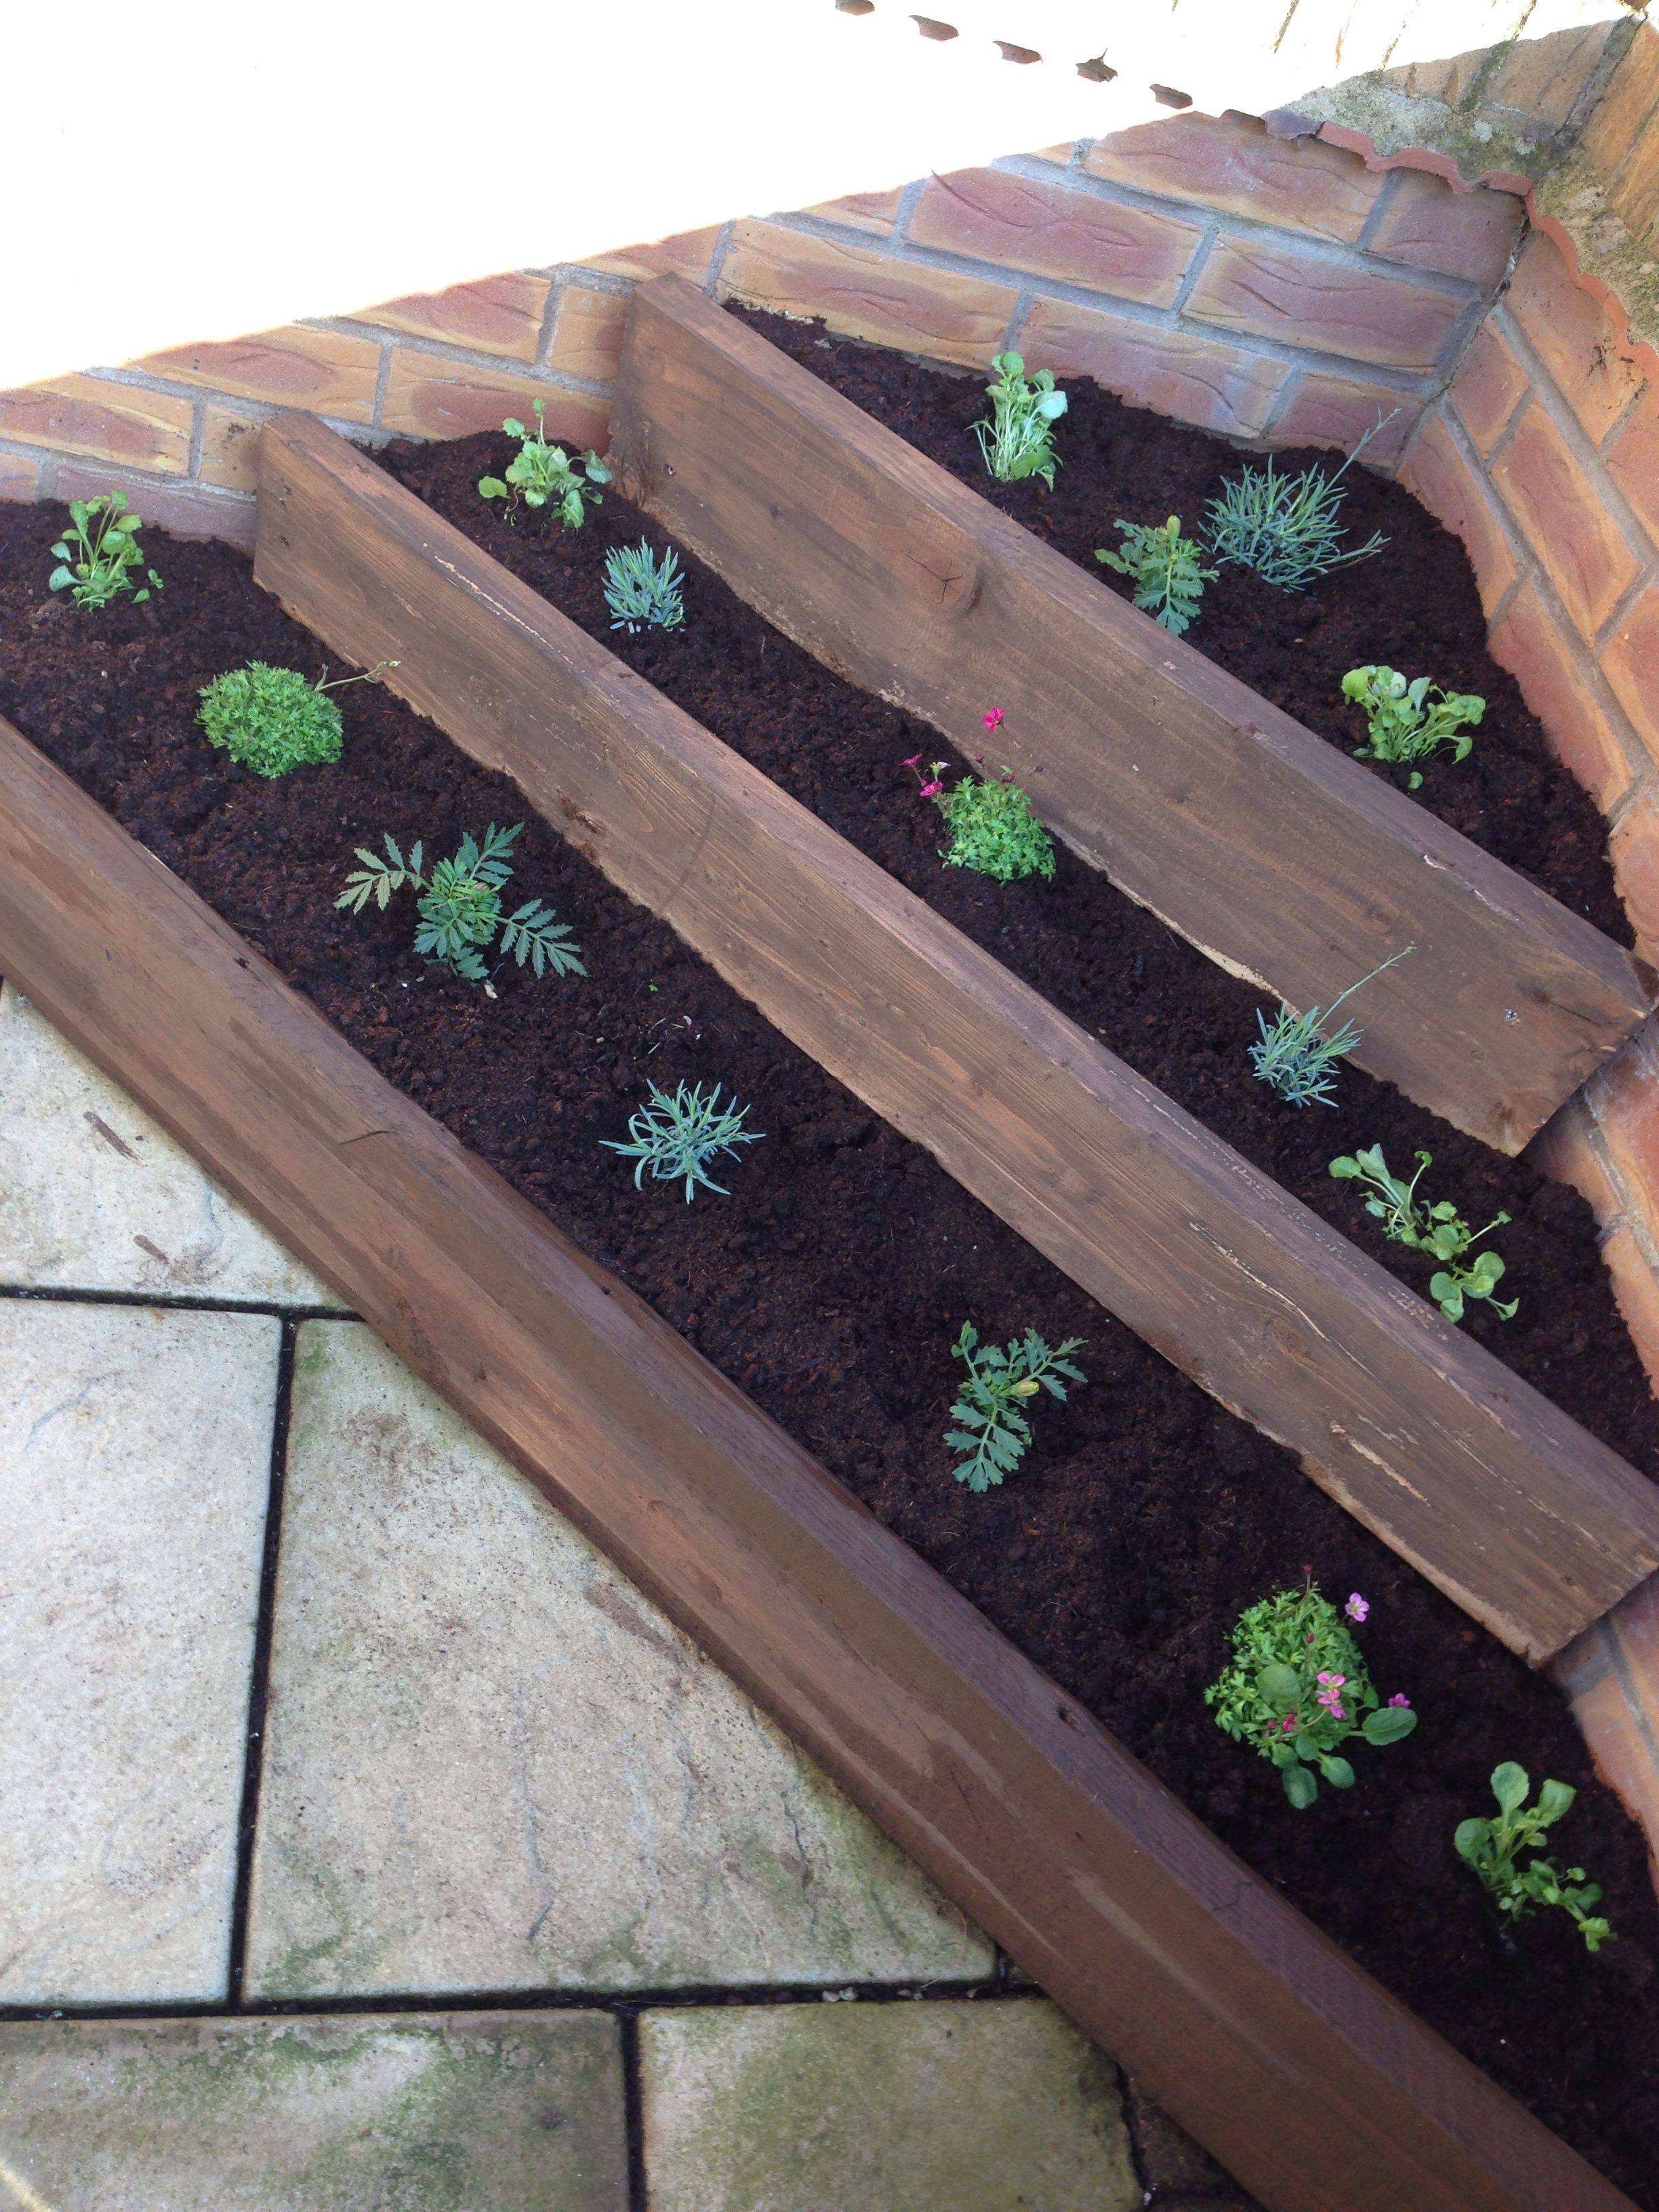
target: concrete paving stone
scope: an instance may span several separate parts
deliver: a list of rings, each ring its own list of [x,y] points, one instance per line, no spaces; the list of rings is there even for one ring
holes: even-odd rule
[[[1110,2063],[1042,2000],[942,2001],[699,2008],[647,2012],[640,2022],[645,2151],[651,2212],[1128,2212],[1143,2203]]]
[[[339,1306],[337,1297],[234,1205],[153,1121],[60,1036],[12,986],[0,989],[0,1283],[27,1286],[213,1296],[222,1299]]]
[[[520,1476],[356,1322],[313,1322],[300,1331],[250,1926],[249,1987],[264,1996],[552,1987],[602,1989],[988,1976],[993,1949],[714,1667]]]
[[[0,1449],[0,2002],[20,2003],[210,2000],[224,1993],[281,1326],[273,1316],[0,1299],[0,1364],[8,1401]]]
[[[627,2202],[622,2073],[616,2023],[603,2014],[571,2012],[0,2024],[0,2199],[33,2212],[624,2212]]]

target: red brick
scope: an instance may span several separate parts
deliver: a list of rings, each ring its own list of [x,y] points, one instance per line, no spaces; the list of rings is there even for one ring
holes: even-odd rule
[[[1605,1227],[1617,1220],[1624,1204],[1594,1146],[1595,1121],[1582,1093],[1567,1101],[1534,1137],[1525,1151],[1528,1163],[1553,1179],[1575,1188],[1590,1205],[1599,1224]]]
[[[366,423],[372,418],[381,350],[378,342],[352,334],[313,330],[297,325],[227,341],[198,343],[151,355],[135,365],[161,377],[205,386],[236,396]]]
[[[1066,186],[981,167],[929,179],[910,221],[908,237],[921,246],[957,252],[1037,275],[1055,277],[1149,305],[1171,306],[1203,231],[1194,223],[1101,199]]]
[[[1398,183],[1368,242],[1367,250],[1393,259],[1463,278],[1485,289],[1495,286],[1504,274],[1522,217],[1522,204],[1515,196],[1482,187],[1462,192],[1440,179],[1420,170],[1399,171]]]
[[[904,189],[902,185],[888,191],[850,194],[836,200],[814,204],[802,211],[874,234],[890,234],[896,219]],[[1061,154],[1061,159],[1069,155],[1069,147]]]
[[[1516,678],[1527,704],[1539,718],[1552,748],[1605,813],[1628,789],[1633,771],[1618,736],[1597,698],[1588,672],[1586,647],[1560,633],[1536,585],[1529,580],[1522,585],[1488,641],[1494,658]]]
[[[1659,589],[1650,587],[1638,599],[1607,642],[1601,655],[1601,665],[1607,680],[1631,718],[1650,756],[1659,762]]]
[[[1659,1733],[1659,1576],[1653,1577],[1629,1594],[1607,1617],[1617,1646],[1629,1672],[1638,1705],[1651,1729]],[[1659,1313],[1659,1285],[1654,1291],[1655,1311]]]
[[[708,275],[719,235],[718,226],[675,234],[652,243],[629,246],[590,258],[577,265],[614,275],[641,280],[660,273],[678,273],[701,285]]]
[[[1310,444],[1339,447],[1348,452],[1383,417],[1384,424],[1364,448],[1366,463],[1386,467],[1398,459],[1425,404],[1419,395],[1358,380],[1310,371],[1305,373],[1268,434],[1271,442],[1280,445]]]
[[[720,293],[778,311],[823,318],[831,329],[940,360],[983,367],[998,349],[1019,296],[1012,287],[886,257],[872,250],[754,220],[738,223],[720,276]]]
[[[1603,97],[1592,112],[1581,139],[1581,149],[1604,184],[1611,182],[1621,173],[1633,148],[1644,139],[1649,118],[1659,100],[1659,35],[1638,36],[1617,68]]]
[[[1618,886],[1644,957],[1659,965],[1659,811],[1650,798],[1644,794],[1632,802],[1610,835],[1610,852]],[[1651,1217],[1659,1223],[1659,1200],[1657,1196]]]
[[[1491,495],[1465,463],[1440,417],[1431,415],[1424,423],[1406,454],[1399,480],[1442,524],[1460,537],[1468,555],[1485,609],[1490,613],[1519,572]]]
[[[389,431],[426,438],[454,438],[486,429],[499,429],[504,418],[513,416],[532,425],[535,400],[543,401],[548,436],[580,449],[604,447],[607,437],[609,409],[605,400],[445,360],[441,357],[398,347],[392,355],[382,415],[382,426]]]
[[[0,452],[0,501],[32,501],[37,497],[40,463],[35,459]]]
[[[1605,453],[1609,476],[1638,514],[1652,542],[1659,546],[1659,396],[1650,387],[1639,406]]]
[[[1453,379],[1449,395],[1475,447],[1484,455],[1489,453],[1510,421],[1521,398],[1530,388],[1528,373],[1511,348],[1489,322],[1479,328]]]
[[[1574,1701],[1572,1709],[1600,1776],[1618,1795],[1647,1834],[1650,1862],[1659,1844],[1659,1771],[1617,1676],[1610,1674]]]
[[[214,404],[204,409],[203,437],[198,473],[202,481],[231,490],[249,493],[257,490],[259,419]]]
[[[615,375],[629,306],[629,297],[568,283],[562,289],[556,313],[550,362],[556,369],[602,381],[610,381]]]
[[[1310,138],[1290,143],[1270,136],[1258,122],[1232,114],[1218,118],[1194,114],[1152,121],[1097,142],[1085,159],[1086,173],[1147,191],[1304,230],[1327,239],[1351,242],[1358,237],[1383,181],[1356,157]]]
[[[1517,39],[1502,56],[1494,72],[1481,83],[1482,100],[1505,106],[1556,126],[1565,122],[1576,100],[1586,86],[1605,48],[1612,24],[1604,22]]]
[[[82,375],[69,375],[32,386],[0,392],[0,436],[145,470],[184,475],[187,464],[193,406],[189,399]]]
[[[1627,1226],[1620,1226],[1605,1241],[1602,1249],[1620,1314],[1651,1384],[1659,1389],[1659,1282],[1634,1231]]]
[[[1492,467],[1491,477],[1524,538],[1546,568],[1573,623],[1590,641],[1638,573],[1639,564],[1601,496],[1596,484],[1541,405],[1535,401],[1524,412],[1509,445]]]
[[[256,508],[254,500],[189,483],[164,481],[120,470],[63,462],[56,470],[54,496],[61,500],[85,499],[116,488],[124,491],[132,509],[148,523],[160,526],[183,538],[222,540],[251,551],[254,542]],[[156,562],[165,579],[166,564]]]
[[[536,361],[550,280],[520,271],[509,271],[432,294],[410,295],[361,310],[356,319],[526,362]]]
[[[1453,325],[1464,309],[1461,299],[1377,270],[1354,270],[1294,245],[1222,239],[1216,241],[1185,308],[1189,317],[1251,332],[1280,343],[1300,344],[1354,359],[1423,371],[1433,368]]]
[[[1551,239],[1539,232],[1528,242],[1504,301],[1504,307],[1543,360],[1559,389],[1590,439],[1599,445],[1644,381],[1632,359],[1621,350],[1613,325],[1596,301],[1576,282],[1562,252]]]
[[[1018,341],[1029,361],[1063,374],[1085,374],[1117,395],[1170,417],[1231,434],[1257,434],[1290,371],[1286,363],[1188,332],[1158,329],[1112,314],[1041,299],[1034,303]]]

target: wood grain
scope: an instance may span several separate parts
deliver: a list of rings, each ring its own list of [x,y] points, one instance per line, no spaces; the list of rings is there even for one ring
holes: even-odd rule
[[[1213,1838],[1128,1753],[653,1314],[380,1076],[182,883],[0,720],[0,966],[23,992],[652,1595],[878,1821],[1274,2212],[1633,2212],[1626,2199],[1381,1989]]]
[[[337,652],[363,665],[395,659],[388,681],[475,758],[515,778],[529,802],[625,890],[657,913],[783,1031],[1158,1350],[1225,1404],[1293,1449],[1321,1486],[1506,1642],[1536,1662],[1556,1650],[1659,1565],[1659,1490],[1135,1073],[333,433],[302,415],[263,431],[257,578]]]
[[[1368,986],[1352,1010],[1364,1035],[1353,1059],[1469,1133],[1513,1153],[1644,1018],[1652,978],[1612,941],[1115,595],[680,279],[663,276],[635,291],[613,401],[611,453],[628,492],[771,621],[842,675],[929,720],[970,757],[988,749],[981,715],[995,704],[1007,713],[995,744],[1059,836],[1231,973],[1249,977],[1300,1011],[1332,998],[1407,942],[1416,953]]]

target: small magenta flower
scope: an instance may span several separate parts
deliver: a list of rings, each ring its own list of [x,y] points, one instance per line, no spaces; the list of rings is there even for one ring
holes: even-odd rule
[[[919,766],[922,757],[920,751],[915,755],[907,757],[901,764],[908,769],[914,769]]]
[[[921,795],[925,799],[930,799],[937,796],[945,789],[942,781],[934,780],[921,784]]]
[[[1340,1701],[1340,1693],[1346,1678],[1340,1674],[1322,1671],[1317,1677],[1319,1686],[1317,1693],[1318,1702],[1338,1721],[1346,1719],[1346,1714]]]
[[[1412,1700],[1403,1693],[1395,1693],[1387,1701],[1390,1708],[1410,1708]]]
[[[1005,719],[1005,711],[999,708],[994,708],[986,713],[982,718],[983,723],[988,731],[994,732],[1000,727]]]
[[[1357,1623],[1364,1623],[1370,1609],[1369,1601],[1356,1591],[1349,1596],[1344,1609],[1349,1618]]]

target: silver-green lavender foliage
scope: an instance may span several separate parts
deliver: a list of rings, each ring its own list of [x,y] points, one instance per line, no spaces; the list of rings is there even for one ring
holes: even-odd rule
[[[1409,945],[1340,994],[1327,1010],[1316,1006],[1297,1016],[1284,1006],[1270,1024],[1264,1012],[1258,1010],[1259,1040],[1248,1048],[1255,1074],[1288,1103],[1299,1108],[1312,1103],[1331,1104],[1334,1098],[1334,1069],[1359,1041],[1363,1033],[1347,1020],[1334,1032],[1328,1035],[1322,1025],[1357,990],[1415,950]]]
[[[70,522],[62,538],[50,548],[58,564],[47,580],[52,591],[69,590],[75,604],[91,611],[101,611],[124,592],[132,592],[135,605],[143,603],[163,585],[158,573],[146,566],[136,534],[143,526],[140,516],[128,509],[125,495],[118,490],[70,503]]]
[[[486,500],[501,499],[514,504],[520,497],[534,511],[554,506],[565,528],[579,528],[585,519],[586,506],[600,504],[602,495],[596,487],[611,482],[611,471],[591,449],[577,463],[560,447],[545,440],[544,401],[533,402],[538,425],[533,435],[517,418],[506,418],[502,431],[522,441],[520,453],[507,466],[504,478],[488,476],[479,478],[477,489]]]
[[[708,1163],[724,1152],[737,1156],[737,1147],[757,1141],[763,1133],[748,1131],[742,1127],[750,1108],[738,1106],[735,1097],[722,1109],[718,1083],[706,1094],[701,1083],[694,1088],[682,1082],[671,1097],[653,1083],[646,1106],[629,1117],[629,1143],[601,1139],[602,1145],[636,1161],[635,1184],[639,1188],[647,1171],[653,1180],[684,1181],[686,1202],[690,1203],[699,1186],[727,1195],[726,1188],[714,1182],[707,1171]]]
[[[1125,539],[1122,551],[1097,548],[1095,559],[1115,571],[1135,580],[1133,604],[1176,635],[1184,633],[1198,615],[1205,582],[1216,579],[1218,570],[1202,567],[1202,549],[1197,542],[1182,535],[1179,516],[1170,516],[1162,526],[1115,520],[1115,526]]]
[[[1497,1816],[1474,1816],[1458,1824],[1453,1838],[1456,1853],[1479,1877],[1500,1914],[1510,1924],[1530,1916],[1537,1904],[1559,1906],[1569,1913],[1591,1954],[1614,1936],[1607,1920],[1590,1910],[1602,1899],[1601,1885],[1585,1882],[1585,1869],[1575,1865],[1560,1873],[1551,1861],[1534,1856],[1523,1867],[1518,1862],[1522,1850],[1536,1850],[1548,1830],[1570,1810],[1577,1795],[1571,1786],[1550,1778],[1542,1783],[1535,1806],[1528,1807],[1529,1776],[1516,1762],[1506,1761],[1492,1772],[1491,1784],[1498,1808]]]
[[[606,556],[604,594],[613,619],[611,627],[634,634],[645,628],[677,629],[684,622],[681,574],[674,550],[670,547],[659,557],[643,538],[636,547],[613,547]]]
[[[1010,350],[994,356],[994,380],[987,388],[992,413],[972,425],[988,471],[1000,482],[1015,482],[1036,475],[1052,490],[1054,471],[1060,463],[1053,444],[1053,426],[1067,410],[1067,395],[1055,389],[1053,373],[1043,368],[1027,380],[1023,356]]]
[[[1325,573],[1375,555],[1386,541],[1376,532],[1360,547],[1345,548],[1338,519],[1342,500],[1340,479],[1389,418],[1380,418],[1334,474],[1317,465],[1291,477],[1279,475],[1271,455],[1263,469],[1247,465],[1210,503],[1207,518],[1209,543],[1218,558],[1250,568],[1282,590],[1298,592]]]
[[[499,939],[499,951],[540,977],[550,969],[557,975],[586,975],[577,947],[567,942],[571,933],[539,900],[527,901],[509,915],[503,915],[500,892],[513,872],[507,855],[525,826],[521,823],[507,830],[490,823],[481,844],[467,832],[453,858],[435,863],[429,877],[423,871],[422,845],[417,841],[406,858],[389,833],[386,836],[386,860],[362,847],[356,853],[364,866],[349,875],[336,907],[360,914],[371,899],[384,911],[393,894],[406,886],[418,891],[416,951],[446,964],[465,981],[485,984],[490,971],[482,954]]]
[[[950,1412],[957,1426],[946,1431],[943,1440],[959,1455],[954,1476],[978,1493],[999,1484],[1018,1466],[1031,1440],[1031,1429],[1022,1407],[1042,1390],[1061,1401],[1067,1396],[1066,1382],[1082,1383],[1085,1379],[1069,1356],[1083,1347],[1083,1340],[1069,1339],[1052,1349],[1033,1328],[1003,1349],[993,1344],[979,1349],[978,1332],[970,1322],[965,1322],[951,1353],[965,1362],[969,1373]]]

